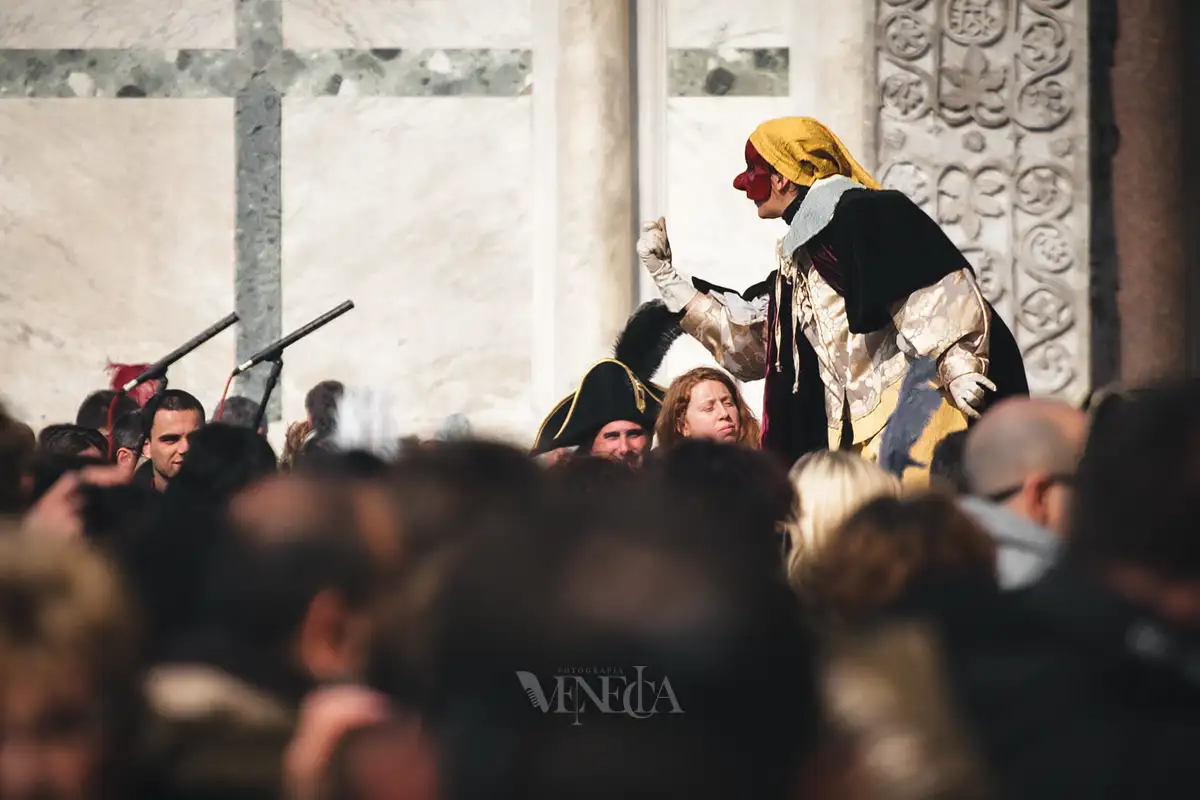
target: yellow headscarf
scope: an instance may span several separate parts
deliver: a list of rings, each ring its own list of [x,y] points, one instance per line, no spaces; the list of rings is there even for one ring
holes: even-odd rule
[[[845,176],[871,189],[881,189],[881,185],[852,157],[841,142],[826,126],[814,119],[806,117],[784,117],[761,123],[750,136],[749,141],[763,158],[782,176],[801,186],[810,186],[817,180],[836,175]]]

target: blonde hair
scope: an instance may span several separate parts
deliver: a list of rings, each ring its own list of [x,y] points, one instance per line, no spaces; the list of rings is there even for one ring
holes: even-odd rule
[[[700,384],[709,381],[718,382],[728,389],[738,410],[738,444],[758,448],[760,444],[761,429],[758,421],[746,403],[735,381],[726,373],[713,367],[697,367],[679,376],[670,385],[665,394],[655,428],[659,447],[669,447],[684,440],[683,425],[693,390]]]
[[[850,452],[825,450],[810,453],[800,458],[788,473],[797,497],[793,520],[785,527],[792,543],[787,565],[788,580],[794,586],[803,581],[803,573],[828,541],[832,533],[856,511],[871,500],[881,496],[900,497],[901,481],[876,464]]]

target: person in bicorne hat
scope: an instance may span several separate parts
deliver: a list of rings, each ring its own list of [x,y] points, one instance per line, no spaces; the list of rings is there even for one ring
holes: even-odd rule
[[[662,301],[652,301],[642,305],[631,317],[618,338],[613,355],[594,364],[583,377],[576,391],[559,401],[540,426],[532,450],[534,456],[570,451],[581,454],[611,458],[636,468],[641,466],[645,453],[649,449],[665,390],[651,381],[672,343],[681,333],[678,314],[671,312]]]
[[[913,362],[923,357],[935,363],[930,385],[942,394],[911,449],[905,482],[917,486],[926,483],[931,450],[944,435],[963,428],[995,398],[1029,393],[1023,363],[1013,335],[982,295],[971,266],[934,220],[901,192],[883,190],[824,125],[807,117],[789,117],[764,122],[751,134],[745,148],[746,168],[732,183],[755,204],[760,219],[782,218],[789,226],[778,248],[777,270],[741,294],[678,274],[673,265],[664,219],[644,225],[637,251],[670,310],[683,313],[681,327],[707,347],[720,364],[742,380],[765,379],[762,446],[792,461],[813,449],[851,449],[870,459],[878,459],[884,431],[901,398],[901,388]]]

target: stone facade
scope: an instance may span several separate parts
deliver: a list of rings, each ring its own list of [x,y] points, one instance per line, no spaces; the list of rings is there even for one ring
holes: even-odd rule
[[[975,267],[986,296],[1013,328],[1025,357],[1032,392],[1079,402],[1090,391],[1089,209],[1087,0],[876,0],[875,91],[877,175],[885,186],[906,192],[944,227]]]

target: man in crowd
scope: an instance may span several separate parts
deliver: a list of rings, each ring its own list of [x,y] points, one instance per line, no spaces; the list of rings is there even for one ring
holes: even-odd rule
[[[967,711],[999,784],[999,796],[1034,800],[1069,797],[1110,798],[1191,796],[1200,784],[1200,764],[1195,757],[1195,743],[1200,735],[1200,560],[1200,540],[1194,534],[1200,483],[1200,381],[1150,388],[1120,403],[1104,426],[1092,428],[1077,470],[1063,556],[1038,581],[1021,592],[1003,595],[988,608],[961,595],[944,600],[942,631]]]
[[[138,471],[135,480],[145,481],[159,491],[164,491],[170,481],[178,472],[188,452],[188,435],[204,425],[205,411],[198,399],[185,391],[169,389],[149,400],[141,412],[143,434],[145,438],[144,455],[150,462]]]
[[[69,423],[48,425],[38,433],[38,451],[41,456],[83,456],[95,458],[107,458],[108,442],[104,435],[95,429]]]
[[[143,432],[140,409],[135,410],[116,419],[110,432],[112,459],[130,481],[133,477],[141,460]]]
[[[570,448],[579,453],[614,459],[635,468],[640,466],[649,447],[665,390],[650,381],[672,344],[681,333],[676,318],[660,300],[642,305],[628,321],[615,346],[613,358],[601,360],[585,374],[576,391],[559,402],[543,422],[535,438],[533,453],[539,455]]]
[[[219,422],[237,427],[254,428],[259,415],[259,403],[249,398],[240,396],[231,396],[225,400]],[[267,435],[267,422],[265,414],[261,424],[258,428],[258,432],[265,436]],[[214,416],[213,421],[217,421]]]
[[[139,408],[138,404],[128,395],[110,389],[96,391],[90,394],[83,402],[77,411],[76,424],[80,426],[96,430],[105,435],[109,435],[109,413],[111,407],[113,420]],[[115,409],[113,405],[114,399],[116,403]]]
[[[962,462],[970,495],[961,500],[963,508],[991,533],[997,544],[1000,579],[1005,588],[1019,587],[1039,578],[1054,559],[1067,532],[1074,477],[1088,427],[1085,414],[1066,403],[1042,399],[1016,398],[998,403],[967,435]]]

